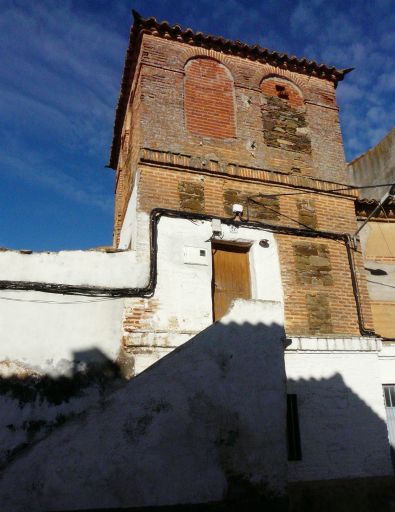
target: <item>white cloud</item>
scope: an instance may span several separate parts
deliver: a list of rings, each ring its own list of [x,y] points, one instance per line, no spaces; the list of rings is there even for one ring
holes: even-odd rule
[[[127,43],[127,36],[109,29],[94,18],[87,18],[72,9],[72,3],[68,1],[56,2],[42,1],[26,4],[14,1],[3,2],[0,23],[0,59],[2,63],[2,73],[0,78],[1,124],[0,128],[2,152],[1,172],[23,181],[47,188],[74,202],[95,207],[110,214],[112,210],[113,192],[112,185],[107,191],[97,186],[97,173],[104,172],[101,168],[75,171],[75,162],[83,162],[100,160],[103,167],[107,161],[111,137],[114,109],[118,93],[125,47]]]

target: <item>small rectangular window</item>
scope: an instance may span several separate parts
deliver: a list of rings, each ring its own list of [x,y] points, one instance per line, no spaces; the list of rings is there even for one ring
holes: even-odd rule
[[[301,445],[298,414],[297,395],[295,394],[287,394],[287,436],[288,456],[288,460],[293,461],[298,461],[302,460]]]
[[[386,408],[387,407],[395,407],[395,385],[383,385],[385,403]]]

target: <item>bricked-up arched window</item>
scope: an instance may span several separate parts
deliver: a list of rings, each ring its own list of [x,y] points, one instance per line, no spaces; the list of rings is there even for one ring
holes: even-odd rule
[[[298,89],[290,81],[277,77],[270,77],[265,79],[261,83],[261,90],[263,94],[263,99],[261,107],[262,115],[264,139],[267,146],[300,153],[311,154],[311,150],[310,135],[306,117],[306,111],[303,98]]]
[[[206,58],[196,58],[188,62],[185,69],[185,79],[184,102],[186,126],[191,133],[202,136],[220,138],[232,138],[236,136],[234,98],[234,89],[232,77],[226,67],[214,60]]]

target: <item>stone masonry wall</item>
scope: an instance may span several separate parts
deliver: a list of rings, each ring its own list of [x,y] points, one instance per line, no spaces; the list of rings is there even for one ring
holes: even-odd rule
[[[267,149],[267,159],[269,167],[287,170],[293,174],[314,175],[312,165],[310,132],[307,121],[305,105],[301,94],[288,80],[270,78],[262,81],[261,88],[263,94],[261,107],[264,139]]]

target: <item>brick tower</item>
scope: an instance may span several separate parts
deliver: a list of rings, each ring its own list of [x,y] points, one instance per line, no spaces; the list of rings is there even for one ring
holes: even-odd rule
[[[131,222],[132,215],[149,214],[155,207],[231,218],[233,203],[244,204],[244,220],[318,232],[353,233],[356,228],[354,205],[356,191],[347,189],[344,154],[335,94],[337,83],[349,72],[265,49],[198,33],[149,18],[145,20],[135,13],[116,114],[113,142],[109,166],[116,170],[116,194],[114,244],[122,248],[136,248],[144,238],[138,222]],[[365,282],[359,282],[360,305],[356,305],[346,248],[336,240],[289,236],[278,231],[276,237],[280,262],[287,333],[294,335],[360,335],[362,318],[366,329],[370,327],[370,309],[363,300],[366,296]],[[357,270],[361,268],[359,255],[355,254]]]

